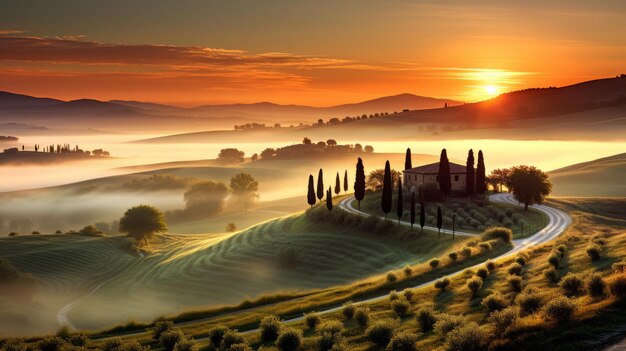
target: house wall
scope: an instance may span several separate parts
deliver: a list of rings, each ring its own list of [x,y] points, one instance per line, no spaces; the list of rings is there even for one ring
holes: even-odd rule
[[[407,173],[403,173],[403,184],[411,191],[417,191],[420,186],[426,183],[438,183],[436,174],[425,174]],[[466,189],[466,176],[465,172],[460,174],[451,174],[451,189],[455,191],[457,190],[462,191]]]

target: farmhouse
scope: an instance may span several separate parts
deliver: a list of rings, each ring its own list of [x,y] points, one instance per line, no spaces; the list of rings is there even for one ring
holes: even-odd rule
[[[411,191],[416,191],[421,185],[429,183],[438,183],[439,162],[424,165],[403,171],[403,184]],[[451,185],[451,190],[455,191],[457,190],[461,191],[466,189],[466,167],[455,163],[449,162],[450,167]]]

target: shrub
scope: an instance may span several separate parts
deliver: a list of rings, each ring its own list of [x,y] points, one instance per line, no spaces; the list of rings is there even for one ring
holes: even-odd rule
[[[417,311],[416,315],[416,319],[420,328],[421,332],[427,332],[433,329],[434,324],[437,322],[437,318],[435,312],[432,308],[428,307],[422,307]]]
[[[342,309],[342,313],[345,318],[349,320],[353,318],[355,311],[356,307],[352,303],[348,302],[349,303],[344,304]]]
[[[260,323],[259,328],[261,336],[261,340],[264,342],[271,342],[276,341],[279,335],[281,326],[281,322],[279,318],[273,315],[270,315],[263,318]]]
[[[227,351],[253,351],[253,350],[248,344],[244,343],[238,343],[230,346]]]
[[[441,279],[436,282],[435,282],[434,286],[442,292],[444,292],[450,284],[450,280],[448,278],[445,278]]]
[[[560,258],[557,254],[553,253],[548,258],[548,263],[554,267],[554,269],[558,269],[560,264]]]
[[[544,274],[544,275],[548,280],[549,281],[553,283],[557,283],[559,280],[559,274],[557,270],[553,268],[549,268]]]
[[[119,350],[122,344],[121,339],[119,338],[113,338],[111,339],[107,339],[100,348],[101,348],[102,351],[115,351]]]
[[[318,346],[320,351],[336,350],[343,340],[343,336],[339,333],[331,333],[325,332],[320,335],[318,342]]]
[[[440,262],[439,261],[438,259],[433,259],[429,262],[429,266],[433,269],[437,268],[438,267]]]
[[[220,349],[225,350],[229,350],[233,345],[240,344],[245,344],[245,339],[237,332],[233,330],[228,330],[223,336],[222,340],[220,344]]]
[[[511,264],[508,269],[508,273],[511,275],[516,275],[521,276],[522,270],[523,268],[519,263],[515,262]]]
[[[483,267],[477,269],[476,274],[478,276],[482,279],[485,280],[487,277],[489,273],[487,269]]]
[[[68,336],[67,340],[71,345],[76,346],[85,346],[87,343],[89,339],[85,334],[73,334]]]
[[[398,299],[399,297],[398,293],[394,290],[393,290],[389,293],[388,297],[389,301],[394,301]]]
[[[615,276],[610,280],[608,285],[610,291],[612,295],[618,297],[622,297],[626,296],[626,274],[620,274],[616,276]]]
[[[417,336],[411,333],[407,332],[403,332],[393,336],[386,348],[386,351],[418,351],[416,344],[418,340]]]
[[[229,328],[219,325],[221,326],[216,326],[212,328],[208,331],[208,335],[210,343],[214,348],[219,348],[219,347],[224,336],[227,331],[229,331]]]
[[[398,279],[397,275],[393,272],[389,272],[386,277],[387,281],[391,283],[392,283],[398,280]]]
[[[566,323],[570,321],[575,310],[576,306],[569,298],[561,296],[551,300],[546,304],[545,308],[545,312],[548,317],[552,320],[560,324]]]
[[[331,334],[340,334],[343,332],[344,328],[343,324],[340,321],[332,319],[331,320],[327,320],[321,323],[318,328],[319,333],[322,334],[326,333]]]
[[[467,280],[467,285],[469,289],[472,293],[472,297],[476,296],[477,293],[482,286],[483,281],[480,277],[476,276],[473,277]]]
[[[451,331],[446,338],[445,349],[449,351],[476,351],[484,349],[487,339],[486,333],[474,322],[470,322],[459,327]]]
[[[516,301],[520,309],[520,314],[523,316],[529,315],[536,312],[540,310],[543,304],[543,301],[540,295],[530,292],[526,292],[517,296]]]
[[[382,319],[374,322],[369,326],[365,332],[365,336],[372,342],[378,345],[387,345],[393,336],[394,330],[398,327],[398,323],[394,320],[390,319]]]
[[[167,351],[173,351],[177,343],[186,339],[186,337],[180,329],[176,328],[172,328],[160,334],[159,340],[159,344]]]
[[[368,325],[370,317],[369,316],[369,310],[367,307],[363,306],[356,309],[354,313],[354,318],[361,327],[364,327]]]
[[[601,255],[601,248],[599,245],[595,244],[592,244],[588,246],[586,250],[587,255],[594,261],[600,259]]]
[[[407,265],[403,270],[404,274],[408,277],[412,275],[412,269],[411,267]]]
[[[172,321],[160,321],[154,324],[156,325],[152,328],[152,336],[154,340],[159,340],[161,334],[174,328],[174,325]]]
[[[39,341],[37,345],[40,351],[58,351],[62,350],[65,346],[65,342],[62,338],[58,337],[48,337]]]
[[[583,287],[583,281],[578,274],[569,273],[563,277],[559,284],[561,288],[567,296],[573,296],[579,294]]]
[[[495,293],[490,295],[483,299],[481,305],[486,308],[488,314],[495,311],[499,311],[503,309],[508,306],[508,304],[506,300],[502,295]]]
[[[320,324],[321,320],[320,315],[314,312],[309,312],[311,313],[307,313],[304,317],[304,324],[311,330],[315,330],[318,325]]]
[[[513,213],[513,210],[511,208],[507,208],[505,211],[506,216],[511,217],[512,217]]]
[[[472,253],[472,251],[470,247],[464,246],[461,250],[461,255],[463,255],[465,257],[470,257]]]
[[[495,270],[496,269],[496,265],[494,261],[488,260],[485,265],[487,269],[491,272]]]
[[[506,243],[510,243],[512,240],[513,234],[510,228],[496,227],[492,227],[483,232],[481,236],[481,241],[487,241],[495,239],[499,239]]]
[[[465,318],[461,316],[445,314],[441,314],[437,316],[437,320],[433,327],[435,331],[439,336],[443,338],[449,333],[453,330],[457,328],[465,323]]]
[[[515,262],[522,266],[525,266],[527,262],[527,258],[522,255],[517,255],[515,258]]]
[[[410,302],[412,298],[414,295],[414,291],[411,289],[408,288],[403,291],[403,295],[406,300]]]
[[[510,276],[507,281],[507,283],[512,290],[516,292],[521,292],[522,288],[522,278],[518,276]]]
[[[557,251],[561,253],[563,256],[567,251],[567,246],[563,244],[562,244],[557,247]]]
[[[69,338],[70,334],[70,332],[69,327],[65,326],[63,326],[57,331],[56,336],[66,340]]]
[[[601,275],[593,274],[587,278],[585,282],[585,289],[588,294],[593,297],[602,297],[605,293],[606,287],[606,283]]]
[[[180,340],[176,343],[174,347],[174,351],[191,351],[194,349],[195,345],[194,341],[186,338],[182,340]],[[232,347],[230,350],[232,351]]]
[[[485,252],[491,250],[492,247],[490,243],[486,242],[481,242],[479,245],[479,246],[483,252]]]
[[[456,262],[458,258],[459,254],[456,252],[452,252],[448,254],[448,256],[452,262]]]
[[[139,342],[135,341],[130,341],[124,343],[115,350],[120,351],[146,351],[151,350],[147,347],[142,346]],[[178,342],[177,346],[180,344]]]
[[[506,329],[515,324],[517,320],[518,316],[517,310],[513,307],[508,307],[499,311],[495,311],[489,315],[489,321],[494,324],[497,333],[500,334],[504,333]]]
[[[398,317],[403,318],[410,314],[411,310],[411,305],[405,298],[401,298],[391,302],[391,308]]]
[[[297,351],[302,344],[302,332],[298,329],[288,328],[280,333],[277,342],[277,346],[280,351]]]

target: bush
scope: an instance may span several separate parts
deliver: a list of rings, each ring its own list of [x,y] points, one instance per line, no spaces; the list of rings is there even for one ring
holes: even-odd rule
[[[611,278],[608,285],[610,291],[613,296],[618,297],[622,297],[626,296],[626,274],[623,274],[623,273],[618,275]]]
[[[515,292],[521,292],[522,288],[522,278],[518,276],[510,276],[507,281],[507,283],[511,289]]]
[[[135,341],[130,341],[124,343],[115,350],[120,351],[148,351],[151,350],[147,347],[142,346],[139,342]],[[176,350],[177,348],[180,343],[179,342],[175,348]],[[192,343],[191,341],[192,345],[193,347],[193,341]],[[184,350],[179,350],[182,351]]]
[[[261,340],[264,342],[271,342],[276,341],[279,335],[281,327],[281,322],[279,318],[273,315],[270,315],[263,318],[260,323],[259,328],[261,336]]]
[[[405,276],[410,277],[412,274],[412,269],[411,267],[407,265],[403,270],[403,271],[405,275]]]
[[[566,245],[562,244],[557,247],[557,251],[561,253],[563,256],[567,251],[568,250]]]
[[[356,309],[354,313],[354,318],[361,327],[364,327],[368,325],[370,317],[369,316],[369,310],[367,307],[363,306]]]
[[[493,227],[488,229],[481,234],[481,241],[487,241],[495,239],[499,239],[506,243],[511,243],[513,236],[512,230],[508,228],[498,227]]]
[[[585,289],[588,294],[593,297],[600,297],[604,295],[606,290],[606,283],[602,277],[597,274],[593,274],[587,278],[585,282]]]
[[[494,324],[497,333],[500,334],[504,333],[508,328],[516,323],[518,316],[517,310],[513,307],[508,307],[499,311],[495,311],[489,315],[489,321]]]
[[[455,315],[443,314],[438,315],[437,320],[433,327],[435,331],[440,337],[445,338],[447,334],[456,329],[465,323],[465,318],[461,316]]]
[[[416,319],[421,331],[423,332],[427,332],[433,329],[434,324],[437,322],[437,318],[435,312],[432,308],[428,307],[422,307],[417,311],[416,315]]]
[[[491,250],[492,247],[490,243],[486,242],[481,242],[479,245],[479,246],[483,252],[485,252]]]
[[[448,256],[452,262],[456,262],[458,258],[458,256],[459,256],[457,252],[452,252],[448,254]]]
[[[601,258],[601,248],[599,245],[595,244],[592,244],[587,247],[586,252],[587,254],[591,259],[593,261],[597,260]]]
[[[407,332],[403,332],[393,336],[386,348],[386,351],[418,351],[416,344],[418,340],[417,336],[411,333]]]
[[[391,308],[398,317],[403,318],[410,314],[411,310],[411,305],[405,298],[401,298],[391,302]]]
[[[403,295],[406,300],[410,302],[412,298],[414,295],[414,291],[411,289],[408,288],[403,291]]]
[[[546,304],[545,308],[545,312],[548,317],[552,320],[560,324],[566,323],[570,321],[575,310],[576,306],[569,298],[561,296],[551,300]]]
[[[553,283],[557,283],[559,280],[559,274],[557,270],[553,268],[549,268],[544,274],[544,275],[548,280],[549,281]]]
[[[488,260],[485,265],[489,272],[493,272],[496,268],[496,265],[494,261]]]
[[[66,343],[65,342],[62,338],[58,337],[48,337],[39,341],[37,345],[40,351],[59,351],[63,349],[64,349]]]
[[[311,330],[315,330],[318,325],[320,324],[321,320],[320,315],[314,312],[309,312],[311,313],[307,313],[304,317],[304,324]]]
[[[101,348],[102,351],[116,351],[120,349],[122,345],[121,339],[119,337],[117,338],[107,339],[100,348]]]
[[[569,273],[564,276],[559,284],[562,289],[567,296],[571,296],[578,295],[581,291],[584,285],[582,280],[578,274]]]
[[[461,255],[463,255],[465,257],[470,257],[472,253],[472,251],[470,247],[469,247],[466,246],[461,249]]]
[[[331,320],[327,320],[321,323],[318,328],[319,333],[322,334],[326,333],[329,334],[342,334],[344,328],[343,324],[340,321],[332,319]]]
[[[469,289],[472,293],[472,297],[476,296],[477,293],[482,286],[483,281],[480,277],[476,276],[473,277],[467,280],[467,285]]]
[[[399,297],[398,293],[394,290],[393,290],[389,293],[388,297],[389,301],[394,301],[398,299]]]
[[[486,333],[473,321],[451,331],[446,338],[445,349],[449,351],[474,351],[483,350],[487,340]]]
[[[224,326],[215,326],[208,331],[208,335],[210,343],[214,348],[219,348],[219,347],[226,332],[230,329]]]
[[[172,321],[160,321],[154,324],[156,325],[152,328],[152,336],[154,340],[159,340],[161,334],[174,328],[174,325]]]
[[[484,280],[486,279],[489,273],[487,269],[483,267],[482,267],[478,269],[477,268],[476,275],[479,277]]]
[[[302,332],[298,329],[288,328],[280,333],[277,342],[277,346],[280,351],[297,351],[302,344]]]
[[[398,324],[395,320],[389,319],[385,319],[383,320],[379,320],[374,322],[369,326],[365,332],[365,336],[372,342],[380,346],[388,344],[393,336],[395,330],[398,326]]]
[[[186,340],[186,337],[180,329],[176,328],[172,328],[160,334],[159,340],[159,344],[167,351],[173,351],[177,343],[180,341]]]
[[[245,344],[245,339],[237,332],[233,330],[228,330],[223,336],[222,340],[220,344],[220,349],[225,350],[229,350],[233,345],[240,344]]]
[[[448,278],[445,278],[441,279],[436,282],[435,282],[434,286],[442,292],[444,292],[450,284],[450,280]]]
[[[527,262],[526,257],[525,257],[522,255],[517,255],[515,258],[515,262],[522,266],[525,266]]]
[[[194,341],[186,338],[182,340],[181,340],[176,343],[174,347],[174,351],[191,351],[194,349],[195,345]],[[232,351],[232,347],[231,350]]]
[[[67,340],[71,345],[76,346],[85,346],[87,343],[89,339],[85,334],[73,334],[68,336]]]
[[[560,264],[560,256],[554,253],[548,257],[548,263],[554,267],[554,269],[558,269]]]
[[[245,343],[240,343],[234,344],[229,347],[227,351],[253,351],[253,350],[249,345],[244,342]]]
[[[318,346],[320,351],[336,350],[343,340],[343,336],[339,333],[331,333],[325,332],[320,335],[318,342]]]
[[[504,297],[499,294],[495,293],[490,295],[483,299],[481,305],[486,308],[488,314],[495,311],[499,311],[503,309],[508,306],[508,303]]]
[[[398,276],[393,272],[389,272],[386,277],[387,281],[391,283],[392,283],[398,280]]]
[[[437,268],[438,267],[440,262],[439,261],[438,259],[433,259],[429,262],[429,266],[433,269]]]
[[[355,311],[356,307],[351,302],[347,302],[349,303],[344,304],[342,309],[342,313],[345,318],[349,320],[353,318]]]
[[[520,309],[520,314],[523,316],[529,315],[536,312],[540,310],[543,304],[543,300],[540,295],[530,292],[526,292],[517,296],[516,301]]]
[[[511,264],[508,269],[508,273],[511,275],[516,275],[521,276],[523,267],[519,264],[519,263],[515,262]]]

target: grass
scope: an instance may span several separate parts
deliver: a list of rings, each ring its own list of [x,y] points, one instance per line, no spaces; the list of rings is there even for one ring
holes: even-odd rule
[[[626,172],[626,153],[615,155],[569,166],[549,172],[551,180],[553,184],[553,194],[557,196],[595,196],[626,197],[626,186],[623,181],[623,177]]]

